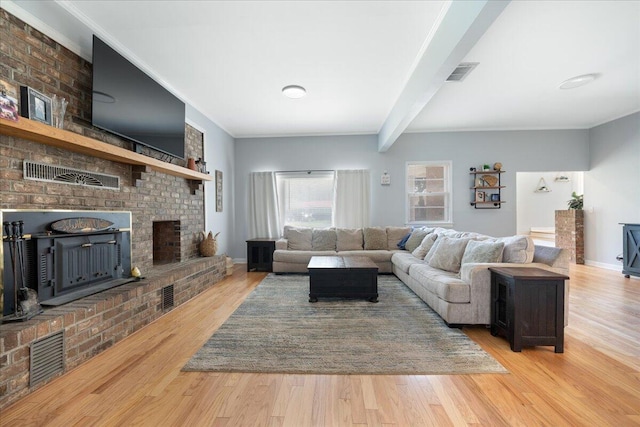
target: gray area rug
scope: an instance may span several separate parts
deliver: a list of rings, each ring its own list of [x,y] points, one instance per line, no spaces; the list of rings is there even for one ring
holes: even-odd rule
[[[184,367],[182,371],[201,371],[316,374],[442,374],[507,373],[503,366],[459,330],[448,328],[438,315],[434,312],[395,276],[378,276],[379,303],[371,303],[363,300],[321,299],[316,303],[308,303],[309,277],[304,275],[277,276],[270,273]]]

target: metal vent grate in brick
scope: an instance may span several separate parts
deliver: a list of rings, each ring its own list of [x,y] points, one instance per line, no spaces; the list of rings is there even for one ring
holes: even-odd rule
[[[162,289],[162,311],[169,310],[174,307],[174,285],[170,285],[163,288]]]
[[[115,176],[76,169],[66,167],[56,166],[28,161],[24,161],[23,168],[24,179],[62,183],[102,188],[115,190],[119,189],[119,177]]]
[[[60,331],[49,336],[33,342],[30,347],[30,387],[31,387],[54,376],[55,375],[64,371],[64,331]]]

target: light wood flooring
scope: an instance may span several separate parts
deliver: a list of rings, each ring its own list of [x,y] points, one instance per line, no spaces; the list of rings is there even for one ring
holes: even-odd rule
[[[500,374],[434,376],[340,376],[180,372],[181,368],[264,277],[264,273],[246,273],[240,264],[232,276],[69,373],[55,380],[3,411],[0,420],[2,426],[336,426],[454,426],[471,425],[494,426],[623,426],[640,425],[640,279],[626,279],[619,273],[586,266],[571,266],[570,326],[565,329],[565,354],[555,354],[552,347],[527,348],[521,353],[513,353],[505,339],[491,336],[485,327],[464,328],[464,332],[502,363],[511,373]]]

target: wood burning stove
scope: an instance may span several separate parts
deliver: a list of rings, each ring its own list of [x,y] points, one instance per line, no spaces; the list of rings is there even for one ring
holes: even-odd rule
[[[3,250],[3,314],[7,315],[16,312],[16,286],[20,287],[25,286],[36,291],[41,305],[58,305],[132,281],[130,274],[131,266],[131,253],[130,234],[131,214],[127,212],[105,212],[87,211],[83,212],[39,211],[2,211],[3,222],[20,221],[24,222],[24,234],[22,250],[23,255],[21,268],[6,268],[13,263],[8,250]],[[71,216],[84,215],[110,221],[114,226],[104,230],[94,231],[90,229],[75,230],[69,233],[51,231],[51,224]],[[8,245],[8,239],[3,235],[3,247]]]

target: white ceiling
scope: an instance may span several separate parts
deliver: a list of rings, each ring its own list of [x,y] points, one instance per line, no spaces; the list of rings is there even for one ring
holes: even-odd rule
[[[296,2],[258,1],[62,1],[4,0],[2,6],[90,60],[91,34],[96,34],[235,137],[350,134],[378,134],[411,80],[421,79],[413,73],[450,6],[447,1],[300,1]],[[481,63],[463,83],[444,83],[405,131],[588,128],[640,110],[640,1],[512,1],[463,57],[465,61]],[[558,85],[565,79],[587,73],[599,73],[599,78],[589,85],[571,90],[559,90]],[[309,95],[299,100],[285,99],[279,91],[288,83],[306,86]]]

